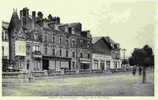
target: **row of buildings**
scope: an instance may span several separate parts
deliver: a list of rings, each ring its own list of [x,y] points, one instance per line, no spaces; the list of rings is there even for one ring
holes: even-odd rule
[[[12,16],[10,22],[2,22],[2,57],[3,71],[13,70],[16,71],[29,71],[34,72],[32,71],[40,72],[46,70],[50,73],[57,72],[63,71],[61,70],[78,72],[87,71],[107,71],[111,69],[120,69],[121,67],[120,52],[120,48],[119,44],[114,42],[110,37],[92,37],[89,30],[82,30],[82,23],[72,23],[64,24],[60,22],[60,17],[53,16],[50,14],[47,19],[43,17],[43,13],[39,11],[39,12],[32,11],[32,14],[29,14],[29,8],[23,8],[18,16],[18,14],[16,10],[13,11]]]

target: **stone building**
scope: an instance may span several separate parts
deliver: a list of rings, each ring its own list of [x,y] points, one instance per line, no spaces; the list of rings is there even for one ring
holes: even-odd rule
[[[9,23],[3,21],[2,24],[2,60],[3,64],[2,62],[3,70],[4,71],[5,71],[7,66],[8,66],[9,60],[9,50],[8,37],[8,29]]]
[[[44,70],[48,70],[50,73],[53,72],[59,72],[63,69],[66,70],[79,72],[82,71],[90,71],[91,69],[91,57],[92,38],[90,32],[91,31],[83,31],[82,28],[82,24],[80,23],[76,23],[64,24],[60,22],[60,18],[59,17],[55,17],[50,14],[48,18],[44,18],[42,12],[38,12],[32,11],[32,15],[29,14],[29,9],[27,8],[23,8],[20,12],[20,16],[18,16],[18,14],[16,10],[14,10],[10,21],[8,25],[8,28],[5,29],[7,34],[8,39],[5,41],[8,41],[9,45],[9,65],[6,69],[10,68],[15,70],[16,71],[34,71],[39,72]]]
[[[116,43],[111,39],[109,38],[111,37],[93,37],[92,42],[93,46],[92,53],[92,70],[95,71],[106,71],[113,70],[111,71],[121,69],[121,65],[120,52],[120,48],[118,43]]]

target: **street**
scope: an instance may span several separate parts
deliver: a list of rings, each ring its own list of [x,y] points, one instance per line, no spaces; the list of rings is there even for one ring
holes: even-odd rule
[[[2,89],[3,96],[154,96],[154,76],[153,72],[147,72],[147,82],[144,84],[142,84],[142,76],[138,76],[138,72],[134,77],[131,72],[118,72],[120,73],[115,73],[107,75],[105,74],[91,74],[79,75],[63,76],[47,77],[37,78],[33,80],[31,81],[33,82],[19,82],[22,80],[12,79],[3,79],[3,91]]]

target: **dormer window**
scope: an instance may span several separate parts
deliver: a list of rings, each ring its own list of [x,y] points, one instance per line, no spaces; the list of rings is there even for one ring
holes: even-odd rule
[[[71,35],[72,33],[72,28],[70,27],[69,26],[68,31]]]

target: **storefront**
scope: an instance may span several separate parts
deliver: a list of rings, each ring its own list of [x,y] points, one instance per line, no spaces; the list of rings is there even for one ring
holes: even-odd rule
[[[42,58],[43,68],[42,66],[43,70],[47,70],[60,71],[63,69],[66,70],[70,70],[71,68],[71,58],[58,57],[44,56]]]
[[[83,58],[80,58],[80,70],[91,70],[91,60]]]
[[[111,62],[112,60],[111,56],[100,54],[95,54],[97,53],[94,54],[93,52],[92,57],[92,70],[101,70],[99,71],[109,70],[111,66]]]

